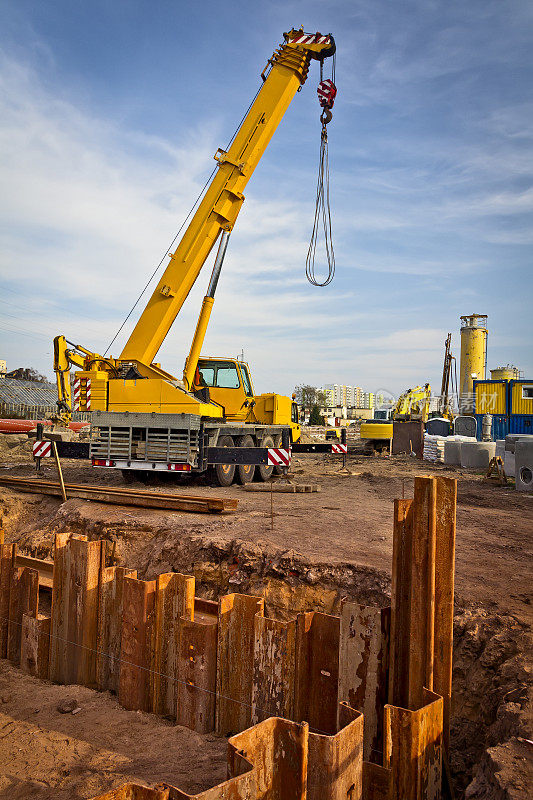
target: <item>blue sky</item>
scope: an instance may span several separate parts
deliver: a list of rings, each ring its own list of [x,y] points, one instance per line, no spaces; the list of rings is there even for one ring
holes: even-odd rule
[[[320,131],[316,64],[293,102],[246,190],[246,201],[231,239],[203,353],[213,355],[244,353],[252,368],[256,390],[290,392],[297,383],[349,383],[396,392],[428,380],[439,389],[445,336],[451,330],[459,350],[459,315],[477,312],[489,315],[489,368],[512,362],[532,377],[533,113],[533,4],[524,0],[309,2],[103,2],[3,0],[0,10],[0,354],[11,368],[28,364],[51,376],[52,337],[59,332],[96,351],[104,350],[168,245],[212,168],[214,151],[225,145],[258,87],[260,73],[284,32],[293,26],[333,33],[337,42],[337,100],[329,130],[332,204],[337,273],[331,286],[316,289],[305,281],[305,258],[312,224]],[[211,270],[207,264],[158,356],[165,367],[179,376]]]

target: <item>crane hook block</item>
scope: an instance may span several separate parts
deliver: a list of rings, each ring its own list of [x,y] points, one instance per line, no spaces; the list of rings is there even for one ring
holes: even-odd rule
[[[324,109],[324,112],[328,111],[330,112],[333,107],[337,91],[335,84],[331,79],[325,79],[318,84],[317,93],[320,106]],[[331,120],[331,113],[326,113],[326,117],[329,117],[328,122]]]

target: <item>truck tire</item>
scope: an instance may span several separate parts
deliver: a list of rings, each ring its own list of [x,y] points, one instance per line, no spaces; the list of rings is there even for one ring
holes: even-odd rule
[[[237,465],[236,472],[236,480],[239,484],[244,485],[252,481],[255,473],[255,465],[244,465]],[[255,445],[253,438],[249,435],[245,435],[240,437],[236,437],[236,445],[240,447],[254,447]]]
[[[218,486],[225,487],[230,486],[234,480],[235,472],[235,464],[217,464],[210,467],[211,475],[213,480]],[[218,446],[223,447],[231,447],[235,445],[232,437],[228,435],[224,435],[219,438],[218,442]]]
[[[265,482],[270,479],[272,475],[274,470],[274,466],[261,465],[256,466],[255,476],[256,480]],[[271,448],[275,447],[274,441],[272,436],[268,435],[261,440],[260,446],[264,448]]]

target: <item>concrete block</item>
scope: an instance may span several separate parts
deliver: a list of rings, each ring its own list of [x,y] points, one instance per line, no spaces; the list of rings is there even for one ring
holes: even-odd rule
[[[510,452],[505,449],[504,462],[504,469],[507,477],[515,477],[515,456],[514,452]]]
[[[461,464],[461,450],[462,442],[453,439],[445,440],[444,449],[444,464],[459,465]]]
[[[507,434],[505,440],[505,450],[514,454],[515,450],[515,446],[517,441],[526,440],[533,440],[533,435],[517,433]]]
[[[496,454],[495,452],[496,457],[500,457],[504,460],[505,448],[505,439],[501,440],[496,440]]]
[[[496,446],[496,442],[463,442],[461,446],[461,466],[464,468],[483,470],[488,469],[490,460],[495,456]]]
[[[515,466],[516,488],[519,491],[533,491],[533,436],[529,440],[518,440],[515,445]]]
[[[466,436],[475,438],[477,433],[477,420],[471,416],[457,416],[454,421],[454,431],[455,435]]]

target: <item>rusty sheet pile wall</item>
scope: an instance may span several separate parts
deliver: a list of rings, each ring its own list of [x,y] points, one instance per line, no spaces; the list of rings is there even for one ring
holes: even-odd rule
[[[195,796],[204,800],[364,800],[439,800],[441,789],[443,751],[448,747],[451,689],[456,482],[446,478],[415,478],[414,500],[395,500],[391,609],[378,609],[344,601],[339,617],[316,612],[299,613],[296,619],[284,622],[266,617],[263,598],[237,594],[226,595],[217,603],[196,598],[194,577],[171,572],[146,582],[126,568],[106,566],[106,543],[64,533],[56,536],[51,618],[38,613],[38,572],[15,567],[16,545],[0,545],[0,654],[34,676],[115,692],[123,708],[157,713],[200,733],[216,732],[229,738],[227,782]],[[190,796],[172,786],[153,789],[128,784],[103,795],[102,799],[184,800]]]

